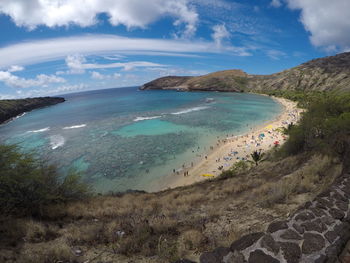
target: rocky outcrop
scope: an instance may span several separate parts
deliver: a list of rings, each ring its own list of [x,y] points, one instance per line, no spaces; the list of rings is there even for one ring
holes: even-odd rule
[[[317,196],[312,202],[308,202],[300,208],[285,221],[272,222],[265,232],[253,233],[246,235],[232,243],[229,248],[223,248],[202,254],[200,258],[200,263],[217,263],[221,262],[230,263],[296,263],[302,262],[307,263],[315,262],[320,263],[342,262],[338,258],[350,237],[350,173],[345,173],[335,181],[335,183],[326,191]]]
[[[9,120],[25,112],[26,112],[39,108],[53,105],[64,102],[65,100],[64,98],[56,97],[42,97],[38,98],[33,98],[13,100],[0,100],[0,124]]]
[[[333,56],[312,60],[293,68],[275,74],[267,75],[250,75],[240,70],[228,70],[211,73],[203,76],[193,77],[178,77],[170,76],[157,79],[143,85],[140,89],[175,89],[187,91],[199,90],[212,91],[230,91],[234,92],[245,91],[258,91],[289,90],[312,91],[328,91],[332,90],[343,91],[350,91],[350,52]]]

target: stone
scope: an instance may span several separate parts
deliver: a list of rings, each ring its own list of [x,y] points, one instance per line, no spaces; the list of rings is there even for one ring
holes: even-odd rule
[[[336,231],[329,231],[325,233],[325,236],[327,240],[331,243],[333,243],[338,237],[338,235]]]
[[[330,258],[337,257],[338,255],[338,249],[336,245],[332,245],[330,246],[325,250],[326,256]]]
[[[211,252],[217,255],[217,257],[222,258],[227,255],[230,251],[230,249],[226,247],[220,247],[216,248]]]
[[[321,255],[313,262],[318,263],[326,263],[328,258],[326,257],[328,256],[322,255]]]
[[[303,234],[304,232],[304,228],[299,225],[295,223],[292,225],[293,227],[299,234]]]
[[[318,222],[304,222],[306,223],[302,223],[301,226],[302,227],[306,230],[304,231],[315,231],[321,233],[325,230],[324,229]]]
[[[348,210],[348,203],[344,202],[340,200],[339,200],[335,202],[335,204],[337,207],[339,209],[345,212],[349,211]]]
[[[334,208],[333,208],[329,210],[329,214],[335,219],[339,219],[340,220],[344,218],[345,216],[344,212],[341,211],[341,210]]]
[[[217,258],[216,254],[215,254],[211,252],[206,252],[202,254],[201,253],[200,260],[199,258],[200,262],[201,263],[214,263],[221,262],[221,259]]]
[[[316,207],[321,208],[327,208],[325,209],[329,208],[329,209],[333,207],[333,204],[328,200],[324,199],[320,197],[319,197],[315,199],[316,203]]]
[[[342,191],[348,194],[350,194],[350,188],[347,184],[346,186],[342,188]]]
[[[288,228],[287,222],[285,221],[277,221],[272,223],[268,226],[267,231],[269,233],[273,233],[279,230],[286,229]]]
[[[254,233],[246,235],[239,239],[233,242],[230,247],[231,251],[235,251],[235,250],[239,251],[243,250],[248,247],[249,247],[254,244],[257,240],[261,238],[264,234],[263,232],[256,232],[258,233]]]
[[[276,259],[271,256],[266,254],[261,250],[256,250],[252,252],[251,252],[249,256],[248,262],[251,263],[280,263],[280,261]]]
[[[311,220],[315,218],[314,214],[310,212],[303,212],[299,214],[295,217],[295,220],[299,220],[304,221]]]
[[[275,255],[278,254],[279,250],[279,247],[277,243],[272,237],[270,234],[265,234],[261,240],[261,247],[266,249],[270,252],[274,253]]]
[[[348,224],[346,223],[342,223],[337,225],[334,227],[334,230],[340,238],[341,240],[348,241],[348,240],[350,237],[350,228]]]
[[[217,247],[219,248],[215,248],[212,252],[207,252],[202,254],[200,258],[200,262],[203,263],[208,263],[221,262],[223,259],[223,257],[230,253],[230,249],[226,247]]]
[[[304,240],[302,246],[302,253],[307,254],[309,254],[320,251],[325,245],[325,241],[322,235],[318,234],[308,233],[304,233]]]
[[[75,248],[74,250],[73,248],[73,251],[76,257],[77,256],[82,256],[83,255],[83,251],[79,248]]]
[[[194,263],[196,262],[186,259],[181,259],[174,262],[175,263]]]
[[[331,194],[332,193],[328,190],[326,190],[322,192],[317,196],[320,197],[329,197]]]
[[[299,263],[299,259],[301,258],[301,250],[298,244],[289,242],[280,242],[278,243],[282,251],[282,254],[287,263]]]
[[[237,251],[233,252],[229,252],[225,257],[224,255],[222,262],[225,263],[246,263],[246,259],[245,261],[243,254]]]
[[[336,191],[333,192],[333,197],[336,198],[336,199],[344,202],[348,202],[348,200],[346,198]]]
[[[323,216],[322,218],[321,216],[321,220],[324,224],[328,225],[332,225],[335,221],[332,217],[328,216]]]
[[[302,238],[297,232],[291,229],[288,229],[284,231],[280,236],[281,238],[291,240],[301,240]]]
[[[321,209],[314,207],[316,208],[310,208],[310,209],[314,214],[314,215],[318,217],[324,216],[328,215],[324,212],[325,211]]]

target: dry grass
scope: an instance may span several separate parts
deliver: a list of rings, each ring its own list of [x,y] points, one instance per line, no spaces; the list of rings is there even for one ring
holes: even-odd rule
[[[64,262],[68,262],[72,261],[76,258],[71,248],[67,244],[64,240],[60,239],[55,240],[44,243],[31,244],[33,243],[25,244],[22,249],[19,257],[18,262],[22,263],[41,263]]]
[[[295,209],[301,202],[312,198],[330,184],[339,173],[341,166],[328,157],[316,156],[309,158],[300,155],[274,162],[265,162],[244,173],[222,180],[213,180],[157,193],[131,193],[119,196],[98,196],[82,202],[71,203],[66,206],[54,207],[47,211],[47,221],[26,220],[14,234],[7,231],[7,236],[16,235],[16,240],[6,244],[1,252],[13,249],[20,252],[17,260],[28,257],[29,262],[47,262],[48,257],[58,260],[88,260],[97,256],[89,251],[94,251],[106,261],[128,262],[132,257],[135,262],[168,262],[185,256],[196,261],[200,253],[218,246],[228,246],[231,242],[247,232],[263,230],[270,221],[284,217]],[[83,256],[75,257],[71,250],[77,246],[83,249]],[[135,255],[139,256],[136,260]]]

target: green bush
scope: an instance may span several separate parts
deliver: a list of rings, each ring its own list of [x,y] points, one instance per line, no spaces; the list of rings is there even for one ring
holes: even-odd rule
[[[55,166],[45,164],[31,154],[21,152],[17,146],[13,145],[0,145],[0,213],[3,215],[18,215],[22,216],[27,215],[42,216],[45,208],[49,205],[63,203],[84,198],[88,196],[90,192],[89,187],[81,182],[78,174],[72,171],[64,177],[60,174]]]
[[[231,167],[230,168],[230,169],[223,171],[222,172],[218,177],[219,180],[222,180],[233,177],[240,173],[244,172],[248,170],[249,166],[248,162],[244,161],[238,161]]]
[[[306,110],[301,119],[299,124],[291,127],[287,131],[289,138],[286,143],[282,146],[281,151],[288,155],[304,152],[319,152],[324,154],[335,155],[341,158],[344,158],[345,153],[349,152],[350,142],[350,95],[346,94],[338,95],[329,93],[321,96],[318,94],[314,96],[309,95]]]

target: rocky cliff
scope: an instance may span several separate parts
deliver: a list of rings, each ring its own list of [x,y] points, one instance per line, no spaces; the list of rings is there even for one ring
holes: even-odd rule
[[[332,90],[341,91],[350,91],[350,51],[333,56],[316,59],[310,61],[293,68],[277,73],[269,75],[250,75],[240,70],[229,70],[216,72],[197,77],[164,77],[147,83],[140,88],[142,89],[165,89],[194,90],[200,90],[231,91],[235,92],[240,91],[295,90],[308,91],[328,91]]]
[[[53,105],[64,102],[65,100],[64,98],[56,97],[42,97],[38,98],[33,98],[13,100],[1,100],[0,103],[0,123],[6,122],[7,121],[25,112],[26,112],[39,108]]]

